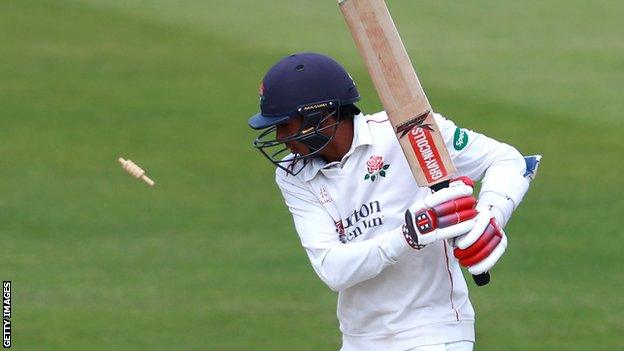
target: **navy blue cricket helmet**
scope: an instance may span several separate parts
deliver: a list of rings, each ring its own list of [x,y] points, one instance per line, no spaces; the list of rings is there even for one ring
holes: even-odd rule
[[[260,88],[260,112],[251,117],[248,122],[250,127],[254,129],[264,129],[277,124],[286,122],[290,118],[298,115],[298,107],[324,101],[337,101],[340,106],[352,104],[360,100],[359,93],[352,78],[340,64],[331,58],[317,53],[299,53],[287,56],[274,65],[265,75]]]
[[[329,57],[315,53],[298,53],[286,57],[278,62],[266,73],[260,86],[260,112],[252,116],[247,123],[252,129],[265,129],[255,140],[254,144],[273,164],[294,175],[304,168],[299,166],[294,172],[296,162],[301,161],[304,166],[310,158],[316,156],[334,137],[341,115],[340,109],[349,106],[348,112],[360,113],[353,104],[360,100],[360,95],[352,78],[341,65]],[[302,127],[298,133],[283,140],[271,139],[278,125],[288,123],[292,118],[303,117]],[[297,141],[306,145],[310,151],[307,155],[290,155],[285,144],[290,141]],[[324,123],[332,118],[334,123]]]

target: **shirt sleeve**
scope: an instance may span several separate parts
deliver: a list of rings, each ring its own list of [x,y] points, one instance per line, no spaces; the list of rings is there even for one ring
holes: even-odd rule
[[[456,126],[453,122],[438,114],[434,114],[436,121],[442,133],[445,143],[459,174],[468,176],[475,180],[481,180],[481,189],[479,195],[478,206],[488,206],[494,214],[499,225],[503,228],[509,220],[513,211],[517,208],[528,189],[530,183],[523,176],[526,170],[526,166],[523,156],[513,147],[476,132]]]
[[[323,282],[335,291],[340,291],[376,276],[386,267],[395,263],[404,255],[412,250],[404,238],[400,227],[367,240],[359,242],[344,244],[340,241],[335,222],[330,215],[305,185],[293,177],[289,180],[277,174],[276,180],[284,198],[287,206],[293,217],[295,228],[305,249],[314,270]]]

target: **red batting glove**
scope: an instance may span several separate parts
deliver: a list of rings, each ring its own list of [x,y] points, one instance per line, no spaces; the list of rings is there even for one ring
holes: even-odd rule
[[[429,195],[406,211],[405,216],[405,224],[403,228],[403,234],[409,245],[415,249],[419,249],[435,241],[453,238],[467,234],[475,225],[474,219],[478,213],[475,209],[476,199],[472,196],[473,188],[473,182],[466,176],[451,180],[450,186]]]
[[[493,267],[503,254],[507,246],[507,238],[504,232],[498,225],[489,209],[479,210],[479,214],[476,218],[476,223],[472,230],[467,234],[456,239],[455,243],[457,247],[454,250],[454,256],[459,259],[459,263],[463,266],[468,267],[470,274],[477,275],[486,272]]]

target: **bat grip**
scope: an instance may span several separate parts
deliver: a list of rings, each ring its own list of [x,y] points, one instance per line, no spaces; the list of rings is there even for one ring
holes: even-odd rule
[[[478,286],[482,286],[486,285],[490,282],[491,278],[489,272],[485,272],[477,275],[473,275],[473,279],[476,285]],[[446,180],[432,185],[430,187],[434,192],[440,190],[449,186],[450,182],[450,180]]]
[[[436,192],[444,188],[445,188],[449,187],[450,181],[451,180],[447,180],[440,182],[432,185],[431,184],[430,189]]]
[[[478,286],[482,286],[487,285],[490,281],[491,277],[489,272],[485,272],[477,275],[473,275],[473,279],[476,285]]]

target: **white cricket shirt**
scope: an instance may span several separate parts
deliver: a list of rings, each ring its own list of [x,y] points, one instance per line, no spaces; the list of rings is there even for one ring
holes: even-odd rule
[[[338,291],[337,313],[343,338],[342,350],[406,350],[416,346],[465,340],[474,341],[474,310],[469,300],[467,286],[451,247],[440,240],[417,251],[408,246],[401,232],[405,210],[431,192],[416,184],[385,112],[372,115],[359,115],[354,118],[354,139],[350,150],[341,161],[328,164],[316,158],[295,177],[277,168],[276,181],[292,214],[296,230],[316,273],[333,290]],[[528,188],[528,183],[522,176],[525,170],[524,158],[512,147],[477,133],[456,127],[454,123],[437,114],[435,118],[459,175],[465,175],[477,180],[483,179],[479,203],[494,206],[497,220],[504,225]]]

